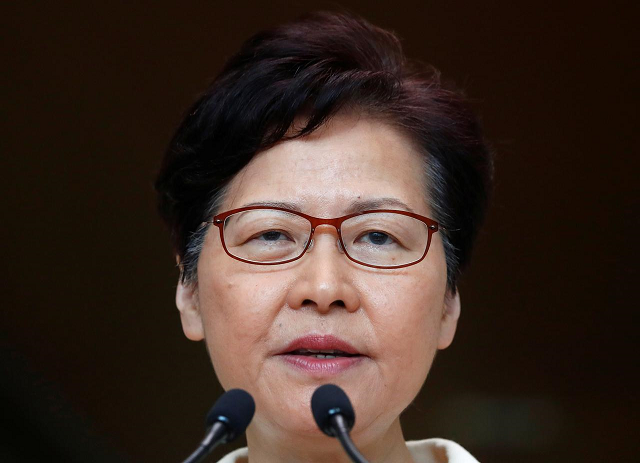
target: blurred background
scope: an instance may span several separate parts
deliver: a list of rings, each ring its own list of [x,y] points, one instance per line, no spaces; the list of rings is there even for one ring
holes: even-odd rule
[[[509,1],[331,2],[301,0],[261,2],[6,2],[0,9],[2,31],[2,134],[0,140],[4,300],[0,312],[0,387],[3,421],[0,442],[0,461],[181,461],[202,438],[204,415],[221,391],[202,345],[184,339],[173,300],[177,274],[165,229],[156,215],[152,182],[164,150],[184,111],[246,38],[257,31],[316,9],[346,8],[398,33],[409,56],[433,64],[471,96],[497,153],[495,199],[470,267],[461,284],[463,312],[454,346],[439,354],[422,393],[404,415],[407,439],[441,436],[460,442],[482,462],[638,462],[638,392],[634,314],[636,310],[638,205],[637,158],[637,27],[628,8],[611,2],[590,5],[567,1],[527,4]],[[229,450],[216,451],[213,461]]]

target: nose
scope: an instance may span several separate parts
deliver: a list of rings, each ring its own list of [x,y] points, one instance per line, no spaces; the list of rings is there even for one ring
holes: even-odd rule
[[[357,311],[360,306],[360,301],[357,289],[353,281],[355,270],[341,250],[336,229],[332,226],[322,225],[317,228],[313,235],[313,245],[302,259],[301,265],[298,269],[299,274],[289,292],[287,302],[291,308],[296,309],[311,307],[321,313],[327,313],[334,309],[345,309],[351,312]]]

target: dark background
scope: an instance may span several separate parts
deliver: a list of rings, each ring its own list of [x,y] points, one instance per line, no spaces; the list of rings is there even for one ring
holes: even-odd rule
[[[2,134],[1,138],[3,285],[0,378],[4,421],[0,449],[0,461],[180,461],[202,437],[203,416],[220,391],[202,344],[184,339],[173,300],[177,275],[167,235],[155,213],[152,182],[165,146],[186,108],[248,35],[313,9],[337,7],[335,3],[304,1],[290,2],[26,2],[2,5]],[[404,418],[407,439],[441,436],[459,441],[482,462],[637,461],[638,399],[632,313],[636,312],[638,203],[636,156],[638,58],[631,12],[614,4],[446,1],[373,3],[352,1],[342,5],[401,35],[408,55],[435,65],[473,98],[497,152],[495,200],[476,249],[473,265],[462,281],[463,314],[454,346],[439,355],[424,390]]]

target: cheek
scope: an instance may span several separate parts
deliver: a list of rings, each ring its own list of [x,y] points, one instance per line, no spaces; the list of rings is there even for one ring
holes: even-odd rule
[[[286,288],[282,283],[275,282],[267,275],[239,273],[231,271],[228,267],[234,265],[233,261],[225,266],[209,266],[205,268],[217,268],[213,274],[205,270],[199,273],[199,293],[198,297],[205,330],[205,340],[217,377],[224,388],[249,387],[254,384],[259,376],[263,359],[255,354],[264,351],[263,347],[268,340],[276,317],[285,300]]]
[[[401,365],[416,362],[427,357],[431,351],[435,351],[437,344],[437,335],[439,328],[442,305],[442,297],[438,292],[434,292],[422,290],[415,286],[396,285],[392,291],[381,293],[380,297],[386,297],[385,306],[392,309],[382,313],[373,320],[381,337],[384,341],[385,349],[390,354],[386,357]]]
[[[419,277],[413,278],[403,275],[392,284],[379,285],[372,306],[388,309],[373,311],[371,318],[376,337],[380,340],[379,349],[380,366],[382,377],[386,380],[379,386],[389,391],[395,391],[393,396],[397,401],[394,408],[398,414],[413,400],[418,393],[428,373],[435,355],[442,314],[446,282],[437,275],[432,278]]]

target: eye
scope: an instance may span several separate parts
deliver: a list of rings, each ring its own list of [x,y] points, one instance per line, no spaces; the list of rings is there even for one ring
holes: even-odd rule
[[[276,230],[268,230],[255,235],[252,239],[269,242],[273,242],[285,240],[293,241],[290,237],[283,232]]]
[[[391,236],[386,233],[379,231],[370,231],[360,236],[359,240],[378,246],[384,245],[388,245],[392,244],[396,242]]]

